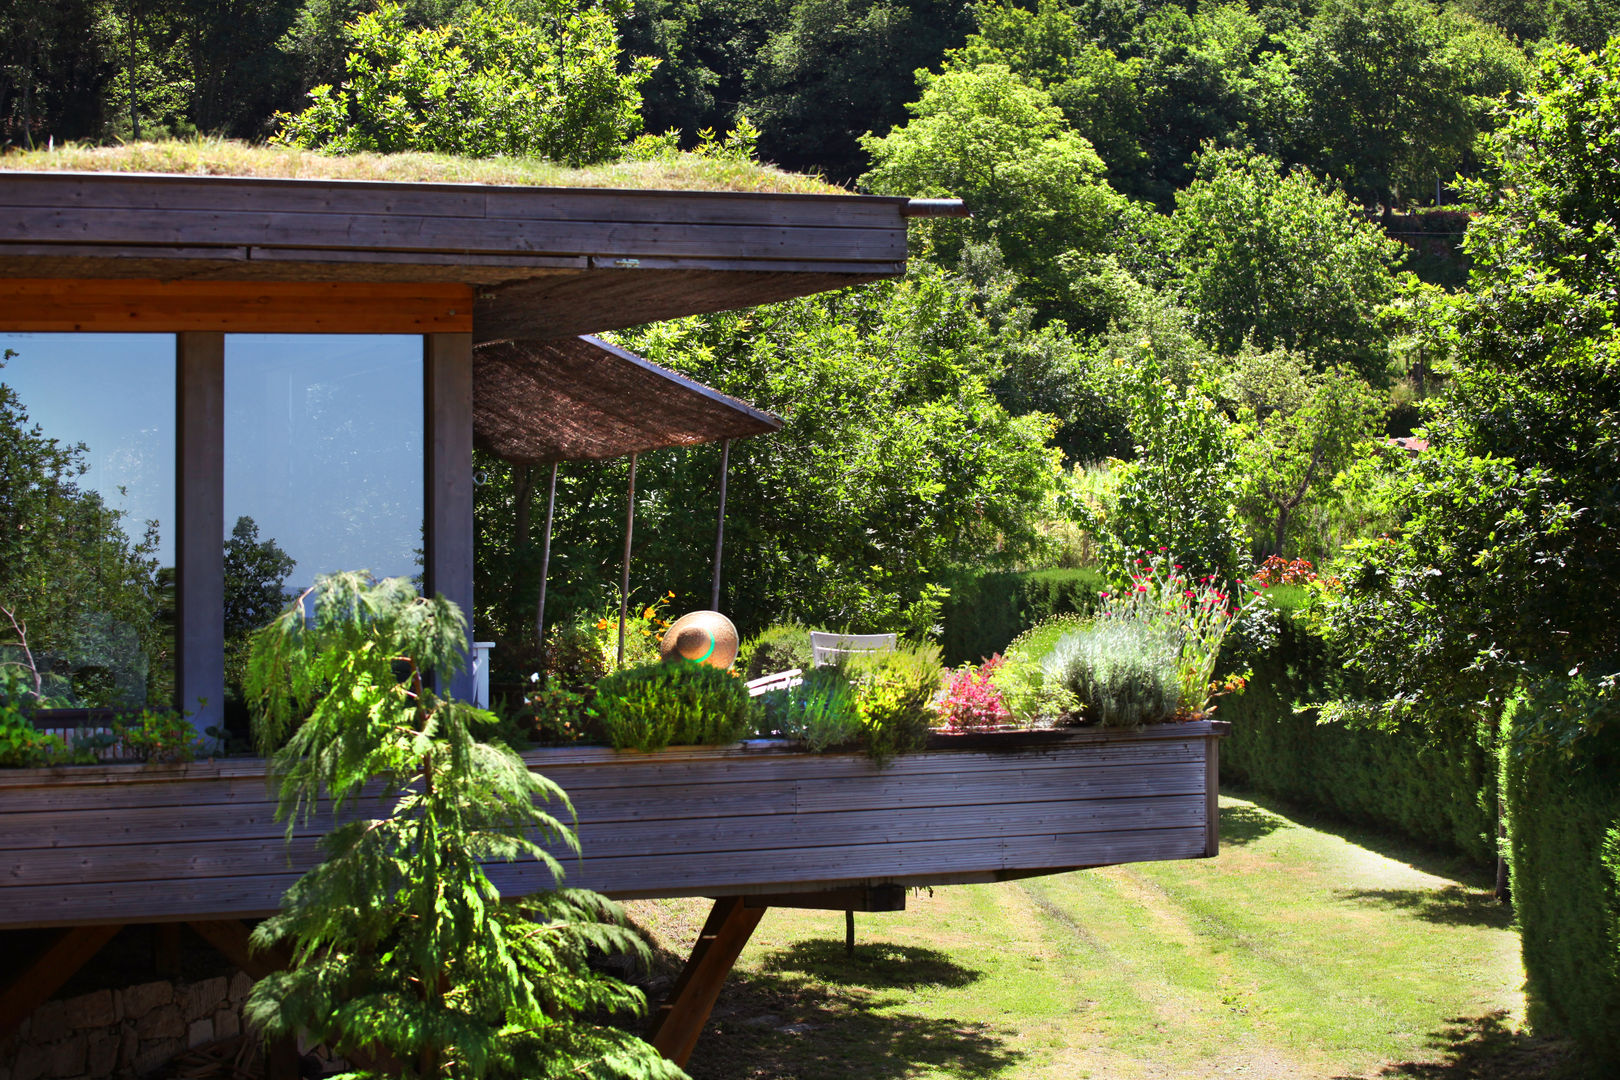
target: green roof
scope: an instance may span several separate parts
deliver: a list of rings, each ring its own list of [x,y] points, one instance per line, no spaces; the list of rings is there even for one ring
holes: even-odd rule
[[[770,166],[684,154],[648,161],[635,161],[572,169],[546,161],[503,158],[473,159],[426,153],[331,155],[287,147],[255,145],[231,140],[205,138],[131,143],[114,146],[70,145],[51,150],[20,151],[0,154],[0,170],[203,175],[243,177],[443,183],[648,190],[727,191],[777,193],[848,194],[847,190],[815,177],[789,173]]]

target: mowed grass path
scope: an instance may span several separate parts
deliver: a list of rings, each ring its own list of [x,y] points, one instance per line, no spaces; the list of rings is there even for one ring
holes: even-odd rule
[[[1366,835],[1311,826],[1245,799],[1222,797],[1222,854],[1214,860],[1133,865],[987,886],[958,886],[910,896],[906,913],[857,915],[856,956],[844,955],[842,913],[774,909],[767,914],[738,965],[688,1068],[696,1080],[880,1080],[918,1077],[1069,1078],[1441,1078],[1579,1076],[1562,1048],[1517,1035],[1524,1009],[1517,935],[1485,883],[1445,877],[1445,869]],[[701,925],[707,901],[644,901],[627,906],[665,951],[654,998]]]

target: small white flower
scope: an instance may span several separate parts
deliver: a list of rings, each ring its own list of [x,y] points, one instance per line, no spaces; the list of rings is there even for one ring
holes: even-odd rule
[[[538,683],[540,680],[540,676],[538,672],[532,672],[529,677],[531,683]]]

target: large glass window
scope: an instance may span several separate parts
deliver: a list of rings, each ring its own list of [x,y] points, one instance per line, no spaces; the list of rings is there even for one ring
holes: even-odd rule
[[[0,334],[0,603],[0,693],[42,707],[122,709],[174,703],[175,337],[167,334]]]
[[[227,655],[228,708],[235,704],[246,635],[271,618],[318,575],[339,570],[368,570],[376,577],[421,575],[423,562],[424,408],[423,344],[420,336],[306,335],[227,335],[225,340],[224,421],[225,624]]]

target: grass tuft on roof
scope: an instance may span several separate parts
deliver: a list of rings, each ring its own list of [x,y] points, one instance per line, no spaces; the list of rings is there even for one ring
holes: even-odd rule
[[[53,150],[18,151],[0,154],[0,170],[167,174],[273,178],[476,184],[647,190],[731,191],[772,193],[847,194],[846,190],[816,177],[790,173],[765,165],[684,154],[648,161],[631,161],[574,169],[545,161],[504,158],[472,159],[425,153],[327,155],[307,150],[204,137],[195,139],[133,142],[114,146],[67,145]]]

